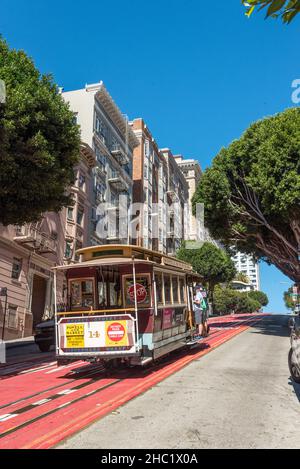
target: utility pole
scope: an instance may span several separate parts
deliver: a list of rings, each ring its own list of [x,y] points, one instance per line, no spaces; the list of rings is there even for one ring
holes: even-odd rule
[[[7,305],[8,296],[8,292],[7,288],[1,288],[0,291],[0,297],[5,296],[4,317],[3,315],[2,335],[2,341],[4,341],[5,325],[6,321]]]

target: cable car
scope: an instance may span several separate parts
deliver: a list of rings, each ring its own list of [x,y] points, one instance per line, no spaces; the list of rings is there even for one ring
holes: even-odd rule
[[[130,365],[144,365],[178,348],[194,343],[192,339],[195,329],[193,321],[193,284],[201,280],[200,276],[193,272],[191,265],[166,255],[140,247],[124,245],[103,245],[80,249],[77,253],[80,257],[80,262],[70,265],[54,267],[56,353],[58,364],[65,364],[73,360],[100,361],[104,363],[126,363]],[[58,292],[63,291],[63,298],[58,298]]]

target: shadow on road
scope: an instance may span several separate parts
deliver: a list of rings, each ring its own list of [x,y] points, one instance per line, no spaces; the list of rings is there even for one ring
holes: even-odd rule
[[[251,327],[250,332],[256,334],[260,334],[271,335],[281,337],[290,337],[290,330],[288,326],[288,317],[285,315],[275,315],[273,316],[267,316],[261,321],[252,326]]]

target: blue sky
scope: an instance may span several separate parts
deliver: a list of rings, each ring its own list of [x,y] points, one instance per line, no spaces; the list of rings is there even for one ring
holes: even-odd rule
[[[299,49],[300,17],[287,27],[278,21],[264,21],[263,15],[255,15],[250,20],[244,16],[240,0],[202,2],[191,0],[113,1],[90,0],[86,3],[67,0],[36,1],[1,0],[0,31],[12,47],[24,49],[34,60],[38,68],[45,73],[52,73],[56,82],[66,90],[81,88],[86,84],[103,80],[118,105],[131,118],[144,117],[160,147],[170,147],[173,152],[199,159],[202,168],[206,168],[222,146],[226,146],[254,121],[264,116],[273,114],[291,106],[292,81],[300,77]],[[262,289],[268,293],[271,301],[267,311],[283,311],[282,291],[289,285],[279,283],[290,281],[273,267],[262,265]]]

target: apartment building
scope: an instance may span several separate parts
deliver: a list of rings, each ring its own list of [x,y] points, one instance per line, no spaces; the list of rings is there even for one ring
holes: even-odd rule
[[[162,252],[166,252],[167,248],[167,211],[166,207],[167,201],[167,166],[165,160],[160,153],[157,144],[144,120],[140,118],[135,120],[130,124],[133,131],[139,142],[139,146],[135,148],[133,155],[133,202],[135,206],[132,216],[132,228],[135,228],[135,235],[131,241],[134,244]]]
[[[128,242],[128,210],[132,200],[132,170],[133,150],[139,143],[128,123],[128,119],[123,115],[104,86],[103,82],[87,85],[82,89],[62,93],[63,98],[69,103],[71,109],[74,113],[81,130],[82,140],[92,148],[96,156],[96,165],[93,171],[94,186],[91,195],[91,224],[89,232],[90,244]]]
[[[16,226],[11,225],[6,227],[0,225],[0,287],[2,291],[0,298],[0,331],[1,337],[4,328],[4,338],[8,340],[22,337],[31,336],[35,325],[43,319],[51,317],[53,310],[53,273],[51,269],[57,264],[70,263],[76,259],[75,254],[75,249],[89,244],[88,233],[90,222],[90,209],[89,194],[91,190],[92,176],[92,169],[96,163],[95,155],[89,145],[81,144],[81,159],[75,170],[76,180],[70,191],[74,201],[74,205],[64,209],[59,213],[47,212],[39,222]],[[58,276],[58,303],[64,302],[64,287],[62,278]]]
[[[202,172],[200,165],[198,161],[193,159],[186,159],[181,155],[175,155],[174,158],[182,173],[188,185],[189,217],[189,222],[188,239],[195,241],[199,240],[200,235],[203,241],[203,233],[200,234],[200,230],[201,228],[197,222],[196,218],[192,212],[192,199],[201,178]]]
[[[259,265],[252,256],[245,254],[246,253],[237,252],[235,256],[232,258],[235,264],[237,271],[242,273],[246,275],[249,279],[251,285],[245,286],[245,289],[250,291],[252,289],[256,290],[260,290],[260,276]]]
[[[181,244],[183,239],[188,239],[188,234],[190,230],[189,221],[189,189],[188,184],[173,155],[170,149],[167,148],[159,150],[165,161],[166,167],[167,199],[167,203],[166,207],[167,211],[167,235],[166,252],[171,255],[175,255]]]

